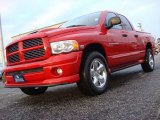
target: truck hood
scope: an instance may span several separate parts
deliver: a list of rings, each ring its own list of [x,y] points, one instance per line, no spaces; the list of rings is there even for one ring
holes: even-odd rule
[[[44,30],[38,31],[44,33],[49,37],[60,35],[71,34],[81,33],[90,31],[90,32],[96,29],[98,27],[92,26],[83,26],[79,27],[75,27],[65,28],[60,28],[54,29],[56,28],[52,29]]]
[[[63,28],[51,28],[42,30],[36,31],[33,33],[31,33],[20,38],[16,40],[15,40],[8,45],[7,47],[10,46],[10,45],[15,43],[21,41],[34,38],[40,38],[49,37],[61,35],[65,36],[67,33],[67,35],[69,34],[73,34],[82,33],[95,31],[96,28],[97,30],[97,26],[79,26],[81,27],[77,27]]]

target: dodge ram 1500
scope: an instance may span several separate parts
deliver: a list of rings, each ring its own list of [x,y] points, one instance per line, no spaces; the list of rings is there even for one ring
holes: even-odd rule
[[[102,11],[89,14],[70,20],[62,25],[56,29],[50,29],[40,30],[34,33],[27,35],[16,40],[9,44],[6,48],[7,66],[5,69],[5,78],[6,80],[5,87],[16,88],[20,88],[25,94],[32,95],[36,95],[44,93],[48,87],[56,85],[72,83],[77,83],[77,85],[82,92],[87,95],[97,95],[102,93],[106,91],[109,79],[110,74],[113,72],[136,65],[140,63],[144,72],[150,72],[154,70],[155,63],[154,62],[154,52],[155,46],[154,39],[151,34],[143,32],[136,31],[132,25],[125,16],[114,12],[108,11]]]

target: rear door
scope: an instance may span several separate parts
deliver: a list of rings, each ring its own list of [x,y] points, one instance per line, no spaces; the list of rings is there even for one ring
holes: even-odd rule
[[[130,59],[129,56],[130,56],[129,52],[130,48],[129,46],[130,44],[128,38],[128,34],[124,29],[121,23],[120,25],[116,25],[111,28],[112,29],[107,30],[106,37],[107,35],[108,49],[107,53],[109,60],[110,63],[109,64],[112,69],[122,67],[129,64],[130,63]],[[107,16],[106,19],[105,24],[108,24],[109,19],[111,19],[111,18],[116,16],[117,15],[111,12],[109,12],[108,14],[107,12]]]
[[[140,38],[139,34],[135,31],[134,30],[132,26],[126,17],[122,15],[118,15],[120,18],[123,26],[124,26],[127,36],[129,43],[130,50],[128,51],[130,54],[130,62],[134,63],[138,61],[141,57],[140,52],[141,52],[140,50],[141,44],[144,44],[139,40]]]

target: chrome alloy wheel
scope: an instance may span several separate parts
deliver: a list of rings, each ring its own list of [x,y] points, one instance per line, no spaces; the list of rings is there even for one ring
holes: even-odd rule
[[[152,53],[149,53],[149,64],[152,69],[154,68],[154,59]]]
[[[105,65],[102,60],[101,60],[97,58],[93,60],[91,64],[90,71],[90,77],[94,85],[98,88],[103,88],[105,86],[107,79],[107,73]]]

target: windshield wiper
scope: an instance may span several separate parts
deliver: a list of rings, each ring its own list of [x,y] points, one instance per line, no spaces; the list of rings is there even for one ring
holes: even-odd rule
[[[85,25],[70,25],[72,26],[68,26],[65,28],[74,27],[83,26],[87,26]]]

